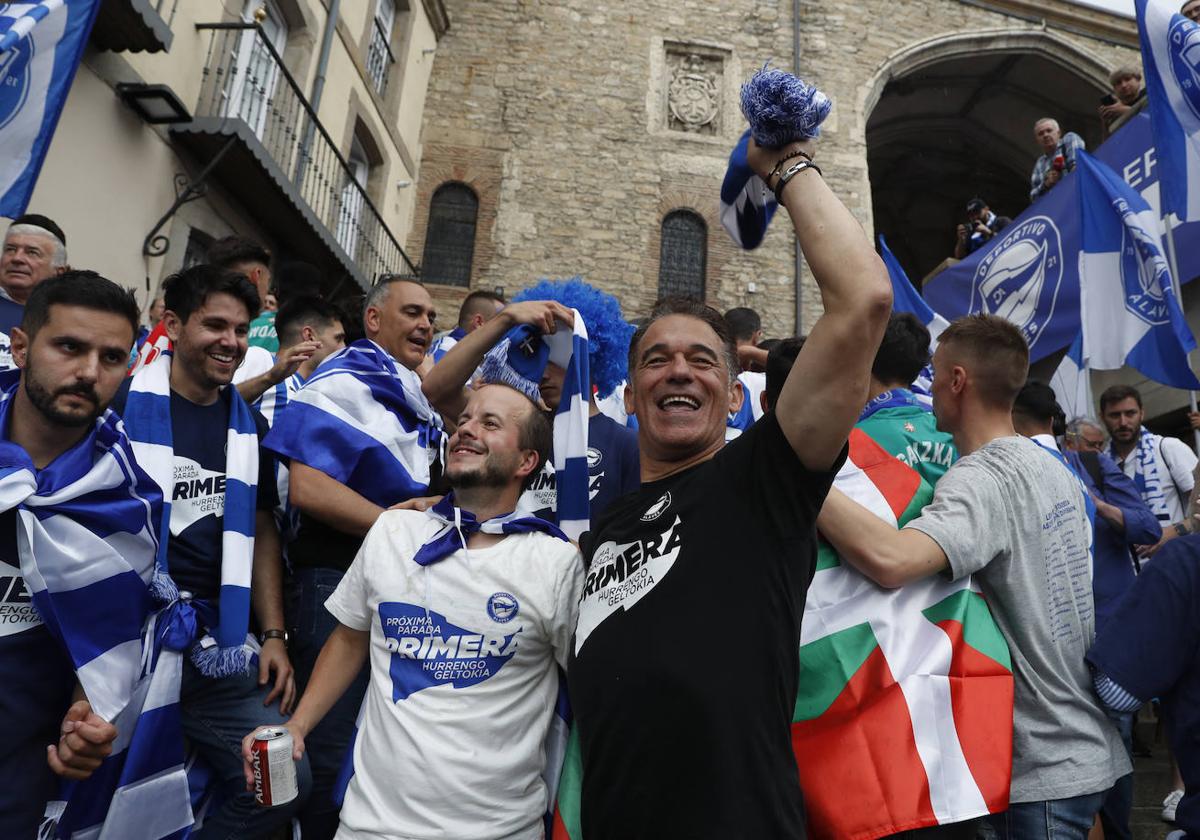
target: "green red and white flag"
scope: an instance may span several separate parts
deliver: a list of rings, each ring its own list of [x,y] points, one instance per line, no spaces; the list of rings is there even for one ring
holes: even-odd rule
[[[791,732],[808,814],[810,840],[868,840],[919,827],[956,822],[1007,809],[1011,775],[1013,684],[1008,648],[979,590],[967,579],[951,582],[937,575],[893,591],[880,588],[839,559],[834,549],[822,540],[803,618],[799,690]],[[916,471],[884,450],[861,429],[850,434],[849,456],[833,485],[893,525],[902,526],[932,499],[932,488]],[[580,817],[582,766],[577,733],[572,731],[566,748],[553,822],[552,840],[582,840]]]
[[[882,589],[840,560],[832,547],[822,541],[815,575],[807,596],[800,651],[800,690],[791,729],[812,839],[866,840],[920,827],[961,821],[1007,809],[1011,775],[1013,684],[1008,648],[979,591],[968,579],[951,582],[938,575],[892,590]],[[932,499],[932,488],[911,468],[891,455],[857,428],[850,435],[849,458],[833,485],[897,528],[915,516]]]

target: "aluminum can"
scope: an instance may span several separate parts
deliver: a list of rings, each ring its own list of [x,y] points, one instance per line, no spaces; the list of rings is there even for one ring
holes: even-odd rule
[[[254,796],[257,803],[264,807],[281,805],[292,801],[298,796],[298,789],[295,763],[292,757],[293,749],[293,739],[287,728],[271,727],[257,731],[251,750],[251,765],[254,783]]]

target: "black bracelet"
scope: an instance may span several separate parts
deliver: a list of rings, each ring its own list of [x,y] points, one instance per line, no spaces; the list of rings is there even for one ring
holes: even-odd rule
[[[285,630],[278,629],[270,629],[262,632],[260,636],[260,645],[270,639],[280,639],[286,646],[288,641],[288,636]]]
[[[782,205],[782,193],[783,189],[790,181],[794,176],[807,169],[811,169],[815,171],[823,177],[823,174],[820,168],[810,161],[801,161],[791,167],[780,176],[774,188],[774,193],[777,203]]]
[[[766,180],[769,181],[772,177],[780,176],[784,163],[797,157],[802,157],[811,162],[812,158],[808,153],[801,150],[798,150],[778,160],[775,166],[771,171]]]

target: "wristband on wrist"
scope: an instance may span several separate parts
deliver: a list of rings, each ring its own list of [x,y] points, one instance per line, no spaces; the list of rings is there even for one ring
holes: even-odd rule
[[[260,644],[265,642],[270,639],[280,639],[286,646],[288,641],[288,636],[285,630],[279,629],[269,629],[262,632],[260,636]]]
[[[812,160],[811,155],[801,150],[797,150],[787,155],[778,160],[766,179],[769,182],[771,178],[778,177],[783,170],[784,165],[787,161],[792,160],[798,157],[802,157],[810,162]]]
[[[792,166],[780,176],[774,187],[774,193],[777,203],[782,204],[782,193],[784,188],[790,181],[793,177],[807,169],[812,169],[819,175],[823,177],[821,169],[810,161],[802,160]]]

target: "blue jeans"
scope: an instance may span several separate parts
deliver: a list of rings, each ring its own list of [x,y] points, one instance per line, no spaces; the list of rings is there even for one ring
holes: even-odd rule
[[[1008,811],[986,818],[989,825],[997,840],[1086,840],[1095,818],[1107,793],[1103,791],[1064,799],[1011,804]]]
[[[1132,813],[1134,776],[1130,773],[1118,779],[1105,797],[1100,815],[1104,831],[1105,840],[1132,840],[1130,822]],[[1132,736],[1134,721],[1134,712],[1121,713],[1106,709],[1106,712],[1117,728],[1127,753],[1132,758]]]
[[[272,683],[259,687],[257,666],[247,674],[218,679],[205,678],[185,656],[181,692],[182,728],[193,746],[211,767],[224,796],[218,808],[208,815],[199,833],[192,835],[195,840],[224,840],[260,838],[288,823],[308,796],[311,788],[311,775],[307,756],[296,767],[299,796],[290,803],[268,808],[259,806],[251,793],[246,791],[241,745],[243,738],[257,727],[283,723],[287,718],[280,713],[277,702],[269,707],[263,705]]]
[[[350,687],[306,737],[306,751],[312,766],[313,788],[312,795],[299,815],[303,840],[331,840],[337,831],[340,807],[333,799],[333,790],[354,732],[355,724],[368,684],[369,667],[365,665]],[[291,641],[290,652],[296,676],[297,690],[302,694],[307,685],[322,647],[338,623],[324,605],[344,575],[343,571],[327,568],[302,568],[296,570],[288,582],[285,605]]]

